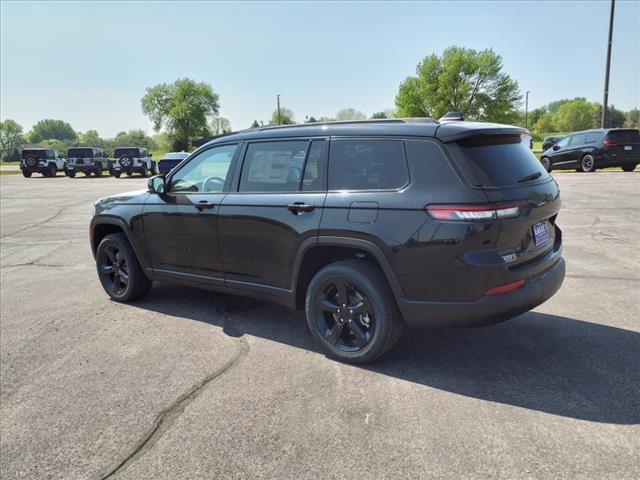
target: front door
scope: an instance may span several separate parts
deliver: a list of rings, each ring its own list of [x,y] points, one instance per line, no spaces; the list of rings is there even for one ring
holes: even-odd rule
[[[291,278],[296,255],[302,242],[317,235],[326,195],[324,172],[329,141],[321,138],[250,142],[245,148],[243,165],[237,180],[237,187],[224,198],[219,213],[219,236],[227,286],[237,286],[270,294],[271,290],[281,294],[291,289]]]
[[[214,146],[201,152],[167,178],[165,194],[151,195],[143,210],[143,222],[147,249],[154,271],[160,275],[172,275],[196,281],[200,280],[220,284],[224,283],[218,240],[218,215],[221,203],[225,195],[225,186],[232,161],[238,148],[238,143],[218,146]]]

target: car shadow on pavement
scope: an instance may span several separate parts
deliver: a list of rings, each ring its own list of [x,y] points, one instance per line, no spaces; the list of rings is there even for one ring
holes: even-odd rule
[[[620,424],[640,424],[640,333],[599,324],[535,312],[529,312],[508,322],[480,328],[423,330],[406,331],[394,349],[376,362],[359,367],[385,375],[466,396],[530,409],[566,417],[598,422]],[[157,284],[144,300],[134,303],[137,307],[216,325],[232,336],[252,335],[311,351],[320,352],[307,329],[303,313],[264,302],[166,284]]]

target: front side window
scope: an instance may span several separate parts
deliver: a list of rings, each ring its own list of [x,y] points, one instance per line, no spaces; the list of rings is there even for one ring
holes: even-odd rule
[[[565,148],[568,144],[570,140],[573,137],[566,137],[556,143],[556,145],[560,148]]]
[[[333,190],[385,190],[401,188],[408,183],[409,179],[408,171],[402,142],[398,140],[363,140],[335,140],[331,142],[329,168],[329,182],[328,189]]]
[[[205,150],[194,157],[186,164],[181,167],[171,178],[168,192],[174,192],[203,193],[221,192],[225,183],[231,162],[238,145],[236,144],[215,147]]]
[[[572,147],[581,145],[585,143],[585,139],[586,135],[584,134],[579,134],[571,137],[571,141],[570,144]]]
[[[260,142],[249,144],[245,156],[240,179],[239,192],[293,192],[299,190],[307,151],[309,144],[307,140],[299,141],[290,141]]]

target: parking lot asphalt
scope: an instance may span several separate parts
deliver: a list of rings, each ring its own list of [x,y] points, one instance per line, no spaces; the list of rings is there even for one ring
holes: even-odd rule
[[[587,174],[557,173],[564,205],[557,221],[564,233],[567,278],[560,292],[547,303],[511,321],[485,328],[405,332],[396,349],[367,367],[346,365],[325,358],[315,347],[301,314],[267,303],[158,283],[143,300],[125,306],[109,300],[99,285],[88,241],[88,225],[95,198],[145,187],[146,179],[1,177],[0,360],[0,476],[4,479],[384,478],[637,479],[640,475],[640,173],[609,172]]]

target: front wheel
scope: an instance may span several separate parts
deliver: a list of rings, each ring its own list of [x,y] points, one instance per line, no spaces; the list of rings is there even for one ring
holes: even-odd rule
[[[24,169],[23,171],[22,169],[22,174],[24,178],[30,178],[32,176],[32,172],[28,170]]]
[[[77,173],[73,170],[66,170],[65,173],[67,177],[71,178],[75,178],[76,174]]]
[[[57,166],[53,163],[51,163],[48,167],[46,174],[48,174],[46,176],[52,177],[56,177],[57,175]]]
[[[153,282],[146,277],[124,233],[115,233],[105,236],[100,243],[96,252],[96,262],[99,278],[106,293],[118,302],[128,302],[142,297],[148,292]]]
[[[588,155],[583,156],[580,162],[579,169],[582,172],[591,172],[595,171],[595,161],[594,159],[591,155],[587,154]]]
[[[364,363],[372,361],[386,353],[397,343],[403,328],[403,322],[392,293],[381,271],[375,266],[363,260],[345,260],[328,265],[316,274],[308,287],[305,306],[307,322],[313,336],[325,353],[329,356],[342,361],[353,363]]]
[[[625,172],[630,172],[634,171],[637,166],[638,165],[625,165],[620,168]]]
[[[548,172],[552,171],[551,170],[551,163],[549,158],[547,157],[542,157],[540,160],[541,163],[544,169]]]
[[[102,167],[100,166],[99,165],[95,172],[96,177],[101,177],[103,172],[102,171]]]

